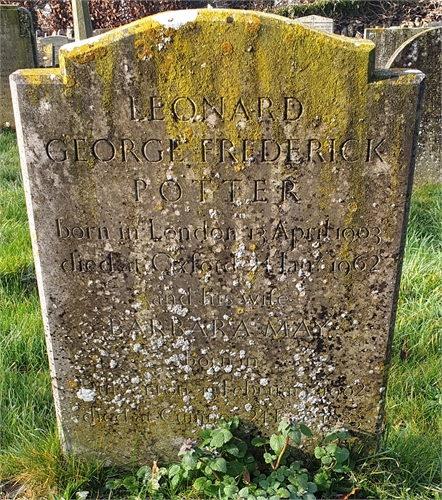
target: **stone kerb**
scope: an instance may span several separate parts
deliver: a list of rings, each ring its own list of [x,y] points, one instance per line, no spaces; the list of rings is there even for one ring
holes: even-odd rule
[[[387,63],[386,68],[413,68],[424,72],[426,76],[423,111],[420,127],[416,163],[415,181],[418,186],[427,183],[442,183],[442,144],[441,140],[442,122],[442,27],[435,27],[416,34],[400,46],[391,56]]]
[[[58,417],[66,448],[78,452],[99,452],[114,462],[175,456],[183,440],[222,416],[237,414],[244,421],[244,432],[272,433],[283,413],[292,412],[312,426],[317,436],[340,420],[372,448],[380,428],[409,199],[416,120],[423,74],[409,71],[373,73],[373,43],[325,34],[279,16],[230,10],[192,10],[159,14],[85,41],[67,45],[60,50],[60,68],[16,72],[12,78],[21,159]]]

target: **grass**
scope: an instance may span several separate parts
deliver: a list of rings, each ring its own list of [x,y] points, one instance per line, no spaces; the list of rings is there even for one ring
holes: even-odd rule
[[[5,130],[0,136],[0,423],[0,483],[6,491],[15,483],[24,487],[27,498],[74,498],[77,491],[89,491],[92,499],[102,495],[105,481],[119,472],[96,462],[62,454],[56,428],[42,323],[33,271],[29,232],[20,175],[15,133]],[[441,499],[441,485],[442,385],[441,380],[442,308],[442,186],[425,186],[414,191],[411,210],[386,404],[386,426],[380,450],[376,456],[361,458],[354,472],[354,478],[360,489],[359,498],[406,499]]]

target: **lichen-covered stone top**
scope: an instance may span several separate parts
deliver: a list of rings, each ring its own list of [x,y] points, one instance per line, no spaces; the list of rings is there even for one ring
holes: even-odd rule
[[[380,427],[409,197],[415,126],[423,76],[419,73],[373,72],[373,43],[329,35],[274,15],[230,10],[197,10],[160,14],[60,50],[60,70],[21,71],[12,77],[18,115],[23,117],[18,131],[40,292],[45,320],[58,417],[67,448],[80,452],[97,451],[115,462],[175,457],[183,438],[194,437],[202,425],[211,425],[221,416],[239,415],[248,435],[273,432],[284,412],[295,413],[313,428],[317,438],[340,420],[372,448]]]

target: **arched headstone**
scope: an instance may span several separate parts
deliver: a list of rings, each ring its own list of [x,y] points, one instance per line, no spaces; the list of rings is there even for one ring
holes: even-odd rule
[[[414,144],[423,75],[417,71],[373,72],[373,43],[322,33],[276,15],[234,10],[190,10],[158,14],[97,37],[62,47],[59,69],[19,71],[12,76],[22,165],[59,422],[66,447],[77,452],[100,452],[114,462],[175,457],[183,440],[222,416],[240,415],[247,432],[272,433],[285,413],[291,412],[312,427],[317,438],[340,421],[372,449],[380,431],[411,185]]]

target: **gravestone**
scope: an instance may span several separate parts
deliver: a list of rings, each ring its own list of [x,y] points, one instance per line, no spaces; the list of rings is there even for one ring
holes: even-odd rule
[[[59,65],[59,51],[62,46],[73,41],[66,36],[60,35],[53,35],[46,37],[37,39],[37,45],[39,60],[39,67],[55,67]]]
[[[416,28],[411,28],[392,27],[388,28],[366,28],[364,31],[364,38],[372,41],[376,45],[375,56],[375,68],[386,68],[388,61],[394,52],[405,42],[417,34],[428,29],[424,27]]]
[[[19,71],[12,76],[22,165],[58,418],[66,448],[80,453],[97,451],[114,462],[175,456],[183,440],[224,416],[238,415],[244,423],[244,432],[265,434],[275,431],[282,415],[290,411],[310,425],[317,436],[340,421],[373,448],[380,427],[411,185],[415,132],[423,75],[415,71],[373,73],[373,43],[322,33],[275,15],[233,10],[190,10],[158,14],[86,41],[67,45],[60,50],[60,70]]]
[[[426,74],[426,79],[422,117],[420,125],[416,163],[415,182],[418,186],[427,183],[442,183],[442,142],[441,138],[442,132],[442,27],[436,27],[418,33],[399,47],[392,55],[387,63],[387,68],[411,68],[418,69]]]
[[[6,126],[14,126],[14,119],[11,95],[9,83],[9,75],[16,70],[22,68],[33,68],[37,59],[36,56],[35,37],[33,31],[31,15],[28,10],[21,7],[0,4],[0,128]]]
[[[334,29],[334,23],[333,19],[316,15],[309,15],[311,16],[306,16],[294,19],[297,22],[302,23],[305,25],[315,29],[330,33],[333,33]]]

